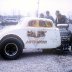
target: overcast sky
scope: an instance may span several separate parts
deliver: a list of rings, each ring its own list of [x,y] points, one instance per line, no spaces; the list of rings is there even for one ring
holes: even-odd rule
[[[0,14],[4,15],[8,15],[17,14],[26,15],[35,16],[36,13],[38,8],[38,3],[37,5],[38,1],[38,0],[0,0]],[[43,12],[44,14],[46,10],[49,10],[51,14],[51,15],[55,16],[55,12],[56,10],[60,10],[62,14],[68,15],[70,11],[70,15],[72,11],[72,0],[39,0],[39,12],[39,13]]]

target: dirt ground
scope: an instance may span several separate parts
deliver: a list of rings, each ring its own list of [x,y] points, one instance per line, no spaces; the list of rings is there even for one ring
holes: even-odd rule
[[[67,52],[62,54],[57,51],[53,50],[55,51],[49,50],[44,51],[40,50],[32,50],[28,51],[29,50],[25,51],[24,52],[20,58],[16,60],[4,60],[0,55],[0,72],[72,72],[72,53],[71,52]]]

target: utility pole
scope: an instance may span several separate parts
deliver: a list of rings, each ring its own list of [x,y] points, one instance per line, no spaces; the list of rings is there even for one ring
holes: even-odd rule
[[[38,0],[37,5],[37,17],[39,17],[39,6],[40,0]]]

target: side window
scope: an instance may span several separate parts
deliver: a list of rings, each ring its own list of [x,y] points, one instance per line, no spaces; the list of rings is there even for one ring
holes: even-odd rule
[[[30,22],[29,20],[28,26],[33,27],[39,27],[39,24],[38,20],[31,20]]]
[[[45,21],[40,20],[39,22],[39,26],[42,27],[46,27],[46,25]]]
[[[53,27],[53,26],[52,22],[48,21],[46,21],[46,27],[51,28],[49,27]]]
[[[39,23],[39,27],[48,27],[48,28],[52,27],[53,23],[52,25],[52,22],[48,21],[44,21],[40,20]]]
[[[36,23],[36,21],[34,20],[30,21],[29,20],[28,26],[34,27]]]
[[[52,22],[48,21],[38,20],[31,20],[30,22],[29,20],[28,26],[33,27],[48,27],[49,28],[53,26]]]

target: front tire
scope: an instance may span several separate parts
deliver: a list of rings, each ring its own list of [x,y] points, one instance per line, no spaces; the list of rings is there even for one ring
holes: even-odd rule
[[[13,60],[19,58],[20,54],[21,55],[23,51],[23,46],[20,40],[16,38],[8,38],[4,39],[1,43],[1,56],[5,59]]]

